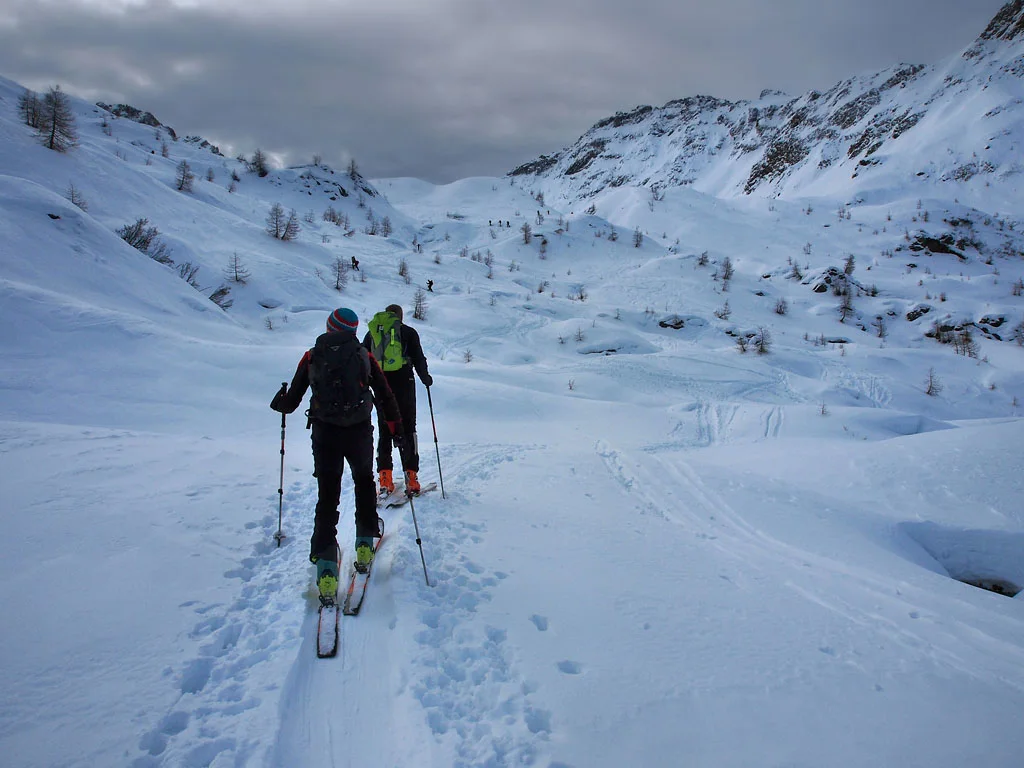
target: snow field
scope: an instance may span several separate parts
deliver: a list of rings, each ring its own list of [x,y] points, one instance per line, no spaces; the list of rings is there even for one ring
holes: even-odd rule
[[[922,197],[934,220],[969,213],[988,249],[1015,237],[983,223],[985,214],[905,184],[851,206],[851,221],[834,213],[853,196],[835,186],[806,215],[804,199],[725,201],[680,187],[650,212],[641,190],[619,187],[596,201],[600,217],[552,205],[540,229],[550,241],[545,260],[518,230],[539,208],[530,192],[503,179],[469,179],[442,188],[400,178],[372,184],[386,195],[363,201],[396,224],[390,240],[366,235],[356,193],[335,200],[330,169],[291,169],[225,189],[234,162],[180,141],[164,159],[151,129],[119,119],[105,138],[92,107],[76,100],[83,144],[64,158],[37,147],[13,116],[16,87],[2,80],[0,210],[0,416],[0,495],[6,536],[0,542],[0,595],[5,653],[0,658],[0,750],[15,766],[423,766],[788,765],[958,767],[972,762],[1015,768],[1024,749],[1015,717],[1022,699],[1022,601],[973,588],[950,577],[1022,580],[1019,457],[1024,436],[1013,401],[1024,396],[1020,347],[979,335],[980,358],[962,357],[922,335],[935,317],[1004,314],[1011,328],[1023,315],[1009,285],[1024,274],[1020,261],[940,256],[881,253],[904,243]],[[342,620],[342,651],[330,662],[315,659],[316,602],[306,548],[316,493],[302,412],[287,419],[283,546],[276,548],[280,418],[266,407],[336,305],[352,306],[363,321],[394,300],[407,308],[427,278],[436,281],[425,321],[415,321],[428,355],[446,498],[435,492],[415,502],[431,588],[424,581],[409,507],[385,512],[388,533],[361,616]],[[140,215],[164,231],[176,258],[200,264],[200,292],[123,243],[113,231]],[[315,216],[294,244],[271,240],[262,228],[273,201],[300,212],[332,205],[352,216],[353,236]],[[853,277],[880,294],[858,297],[856,316],[840,325],[833,295],[812,292],[813,281],[851,253],[858,259]],[[254,273],[226,313],[207,301],[230,254],[238,251]],[[184,196],[170,184],[178,160],[217,167],[217,181]],[[426,393],[419,389],[421,479],[439,481]],[[767,326],[776,342],[770,355],[740,354],[730,334]],[[334,258],[362,262],[339,296],[326,279]],[[351,562],[352,493],[346,476],[339,537]],[[81,212],[62,197],[69,176],[80,180],[91,206]],[[728,255],[737,271],[727,291],[711,277]],[[922,392],[929,368],[946,384],[936,398]],[[888,339],[875,337],[869,322],[890,310]],[[806,283],[785,278],[790,258],[805,266]],[[463,248],[493,255],[494,269],[459,254]],[[904,314],[923,302],[934,310],[913,323]],[[630,243],[636,225],[646,230],[640,249]],[[396,274],[403,258],[412,271],[409,284]]]

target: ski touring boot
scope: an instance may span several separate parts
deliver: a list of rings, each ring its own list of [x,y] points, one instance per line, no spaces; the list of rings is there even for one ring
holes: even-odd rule
[[[392,470],[379,470],[379,488],[378,495],[382,497],[394,493],[395,487]]]
[[[418,496],[421,491],[421,486],[417,477],[417,471],[410,470],[405,472],[406,480],[406,491],[407,495]]]
[[[317,572],[316,582],[321,603],[325,605],[335,604],[337,597],[339,578],[339,571],[337,555],[337,550],[333,555],[329,554],[318,557],[315,561]]]
[[[373,561],[375,553],[373,537],[357,537],[356,542],[356,551],[355,570],[359,573],[368,573]]]

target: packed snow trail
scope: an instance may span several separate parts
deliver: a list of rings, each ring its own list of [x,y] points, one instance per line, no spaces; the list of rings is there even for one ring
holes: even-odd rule
[[[307,765],[400,765],[508,766],[533,764],[550,728],[550,714],[530,702],[530,687],[516,671],[503,627],[479,626],[474,615],[479,605],[488,601],[507,574],[488,571],[465,556],[463,543],[483,540],[486,526],[468,520],[475,506],[459,491],[442,500],[436,493],[415,501],[433,587],[427,587],[419,576],[421,565],[408,509],[385,511],[389,541],[375,561],[367,601],[358,617],[343,617],[339,658],[329,663],[299,654],[282,696],[281,725],[272,763],[284,766],[301,759]],[[446,463],[452,465],[451,483],[455,487],[478,487],[515,452],[506,448],[475,446],[447,452]],[[308,646],[311,619],[307,617],[304,644]]]

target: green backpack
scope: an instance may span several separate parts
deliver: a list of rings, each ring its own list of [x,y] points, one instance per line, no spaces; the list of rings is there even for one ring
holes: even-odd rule
[[[382,311],[373,316],[369,323],[369,331],[372,343],[372,352],[384,372],[391,372],[402,369],[408,363],[403,354],[401,335],[402,321],[395,315],[386,311]]]

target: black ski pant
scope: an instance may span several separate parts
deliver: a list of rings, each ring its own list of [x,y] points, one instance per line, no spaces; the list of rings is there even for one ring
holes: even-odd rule
[[[373,474],[373,426],[370,420],[351,426],[339,426],[314,420],[312,424],[312,446],[314,462],[314,474],[318,482],[318,499],[315,511],[314,529],[310,544],[310,558],[335,557],[343,466],[348,462],[354,485],[356,537],[378,536],[376,500],[376,487]]]
[[[397,401],[402,420],[403,438],[399,447],[399,452],[403,470],[419,472],[418,440],[416,433],[416,390],[413,370],[410,366],[394,372],[385,372],[385,376]],[[377,470],[393,470],[393,448],[394,442],[381,409],[378,409],[378,425]]]

